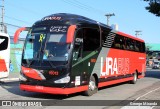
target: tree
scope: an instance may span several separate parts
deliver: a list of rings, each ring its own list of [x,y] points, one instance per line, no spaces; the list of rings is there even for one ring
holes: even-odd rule
[[[143,1],[149,2],[149,6],[146,7],[146,11],[147,10],[151,13],[159,17],[160,17],[160,0],[145,0]]]

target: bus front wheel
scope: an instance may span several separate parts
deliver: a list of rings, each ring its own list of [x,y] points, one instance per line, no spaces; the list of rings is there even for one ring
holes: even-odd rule
[[[97,93],[98,89],[98,87],[96,83],[96,80],[94,76],[91,76],[90,79],[88,86],[88,90],[83,93],[87,96],[90,96],[96,93]]]

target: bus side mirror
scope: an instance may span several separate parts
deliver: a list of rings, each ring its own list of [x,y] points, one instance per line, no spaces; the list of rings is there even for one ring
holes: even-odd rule
[[[73,40],[76,27],[76,25],[71,25],[68,29],[67,34],[66,43],[72,43]]]
[[[17,43],[19,36],[22,31],[29,31],[30,28],[28,27],[22,27],[17,30],[16,31],[14,35],[14,43]]]

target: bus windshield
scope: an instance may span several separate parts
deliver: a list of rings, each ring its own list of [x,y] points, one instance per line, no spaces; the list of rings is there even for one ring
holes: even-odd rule
[[[26,39],[25,46],[24,44],[24,49],[22,57],[22,64],[25,60],[26,62],[26,64],[40,66],[44,66],[48,64],[43,65],[44,61],[49,62],[49,64],[53,64],[55,62],[67,62],[68,60],[68,53],[70,44],[66,43],[66,33],[58,32],[55,33],[43,31],[30,31],[27,36]],[[37,64],[37,63],[41,63],[42,64]]]

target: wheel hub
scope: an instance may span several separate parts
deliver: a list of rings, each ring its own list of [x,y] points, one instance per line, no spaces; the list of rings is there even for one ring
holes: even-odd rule
[[[93,91],[94,90],[96,86],[94,81],[90,81],[89,84],[89,89],[91,89]]]
[[[135,73],[134,77],[134,81],[138,80],[137,79],[137,75]]]

